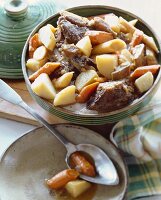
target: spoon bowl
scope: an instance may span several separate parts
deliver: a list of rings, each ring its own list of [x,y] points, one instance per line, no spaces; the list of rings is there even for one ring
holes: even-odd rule
[[[79,176],[83,179],[94,183],[106,185],[117,185],[119,182],[119,178],[115,167],[110,159],[104,151],[98,147],[92,144],[79,144],[77,145],[69,144],[67,148],[66,162],[69,168],[70,166],[71,168],[70,162],[70,158],[71,154],[75,152],[75,151],[79,151],[87,153],[93,160],[95,165],[96,171],[96,175],[97,176],[93,177],[86,176],[82,174]]]
[[[0,98],[1,98],[9,102],[17,105],[23,108],[24,109],[34,117],[52,133],[62,144],[66,147],[67,151],[66,161],[68,166],[70,167],[69,160],[71,154],[77,151],[82,151],[90,155],[92,158],[94,162],[96,168],[97,176],[95,177],[91,177],[83,175],[81,175],[81,178],[86,180],[90,182],[106,185],[114,185],[118,184],[119,180],[116,169],[112,163],[112,162],[109,157],[105,154],[103,150],[102,150],[98,147],[94,145],[88,144],[81,144],[75,145],[71,143],[57,130],[49,124],[39,115],[30,107],[26,104],[18,94],[9,86],[3,81],[0,78]]]

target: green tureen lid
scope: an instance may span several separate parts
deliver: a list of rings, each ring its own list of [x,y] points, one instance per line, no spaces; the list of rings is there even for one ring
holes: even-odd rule
[[[21,55],[24,44],[27,38],[36,25],[48,17],[54,14],[57,10],[53,0],[0,0],[0,78],[13,78],[17,79],[19,78],[23,78],[21,67]]]

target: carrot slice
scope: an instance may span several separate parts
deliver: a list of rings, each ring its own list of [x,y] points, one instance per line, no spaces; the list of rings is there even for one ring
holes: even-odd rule
[[[29,58],[33,58],[33,54],[36,49],[42,44],[39,39],[39,34],[37,33],[34,35],[33,35],[29,41]]]
[[[85,102],[89,99],[92,94],[96,89],[99,84],[99,82],[94,82],[96,83],[93,83],[84,87],[76,98],[76,102],[80,103],[84,103]]]
[[[130,77],[133,78],[137,78],[141,76],[147,72],[149,71],[152,72],[153,75],[156,74],[156,73],[160,67],[160,65],[150,65],[148,66],[144,66],[136,68],[133,73],[131,73]]]
[[[34,73],[31,75],[30,75],[29,79],[30,81],[34,81],[40,74],[45,73],[49,75],[56,69],[60,66],[60,63],[58,62],[47,62],[44,66],[39,69]]]
[[[96,175],[95,167],[83,156],[81,152],[74,152],[71,156],[71,162],[74,163],[74,164],[77,170],[78,168],[79,172],[83,174],[91,177],[95,177]]]
[[[76,180],[79,175],[79,172],[74,169],[67,169],[63,171],[62,171],[50,179],[46,181],[46,183],[48,187],[53,189],[57,189],[61,188],[66,185],[69,181]]]

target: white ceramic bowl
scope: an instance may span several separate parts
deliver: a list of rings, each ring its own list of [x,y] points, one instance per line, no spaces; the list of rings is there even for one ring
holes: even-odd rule
[[[45,178],[50,178],[57,173],[66,168],[66,164],[64,160],[66,154],[66,150],[64,146],[51,134],[44,128],[39,128],[35,130],[30,132],[23,136],[11,145],[4,154],[1,160],[0,165],[0,199],[3,200],[57,200],[52,194],[52,192],[48,189],[44,183]],[[127,187],[127,170],[121,156],[116,148],[109,142],[104,138],[98,134],[88,129],[81,127],[70,125],[56,125],[56,128],[68,139],[72,142],[76,144],[81,143],[89,143],[97,145],[105,151],[112,160],[117,168],[120,180],[119,185],[115,186],[106,186],[98,185],[94,194],[92,200],[120,200],[124,197]],[[85,197],[78,199],[81,200],[85,200],[87,196],[83,196]]]

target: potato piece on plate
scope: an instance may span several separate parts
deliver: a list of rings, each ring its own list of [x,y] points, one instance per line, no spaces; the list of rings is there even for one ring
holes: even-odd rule
[[[129,32],[134,33],[136,29],[133,25],[126,20],[120,16],[119,19],[120,24],[124,26],[127,30],[127,32]]]
[[[121,54],[128,60],[126,61],[133,62],[133,57],[129,50],[125,49],[124,48],[121,52]]]
[[[151,89],[149,88],[153,85],[154,79],[153,74],[150,72],[148,72],[146,73],[137,79],[135,81],[135,85],[141,93],[145,92],[149,89]]]
[[[96,81],[94,79],[98,77],[98,75],[96,71],[94,70],[88,70],[84,72],[81,72],[76,79],[75,84],[77,90],[79,91],[84,87],[87,85],[91,84],[92,83]]]
[[[34,51],[33,58],[36,60],[40,60],[44,59],[47,55],[47,50],[45,46],[41,46],[39,47]]]
[[[146,59],[147,65],[154,65],[158,63],[156,56],[153,50],[147,47],[146,48]]]
[[[45,58],[41,60],[36,60],[33,58],[29,59],[28,59],[26,64],[27,68],[33,71],[36,71],[46,63],[46,58]]]
[[[132,24],[130,25],[135,26],[138,21],[138,19],[134,19],[128,22],[130,23],[128,24]]]
[[[119,33],[120,31],[119,19],[116,15],[112,14],[107,14],[109,15],[105,15],[105,19],[104,19],[109,25],[114,32]]]
[[[39,38],[42,43],[43,43],[46,48],[52,51],[55,47],[56,43],[56,40],[54,35],[52,31],[51,30],[50,26],[46,25],[47,26],[43,26],[39,31]]]
[[[119,39],[115,39],[108,41],[104,43],[98,45],[93,48],[92,53],[93,54],[101,54],[110,53],[114,53],[118,51],[120,51],[126,48],[126,44],[123,40]]]
[[[47,26],[49,26],[52,32],[55,33],[57,29],[58,28],[56,28],[52,25],[51,24],[47,24]]]
[[[120,54],[119,57],[119,64],[121,64],[127,61],[131,63],[132,63],[134,58],[133,57],[133,56],[130,52],[129,50],[125,49],[123,49]]]
[[[72,86],[69,86],[65,88],[58,93],[56,95],[54,101],[54,106],[62,106],[72,104],[76,102],[75,97],[75,91],[76,89],[74,85],[70,85]]]
[[[78,197],[79,196],[86,191],[91,187],[91,184],[88,182],[84,180],[74,180],[76,181],[71,181],[66,184],[65,188],[70,195],[74,198]]]
[[[123,26],[122,24],[118,24],[120,25],[120,31],[124,33],[131,33],[129,32],[128,32],[127,28],[125,26],[127,25]],[[131,25],[129,26],[134,26],[135,29],[135,26],[138,21],[138,19],[135,19],[127,22]],[[133,31],[132,30],[132,32],[133,32]]]
[[[146,43],[146,45],[157,53],[159,53],[158,47],[157,47],[153,38],[149,36],[148,36],[145,34],[143,34],[143,41],[145,45]]]
[[[31,85],[31,87],[34,93],[35,93],[39,96],[46,99],[51,100],[53,100],[56,94],[56,91],[49,77],[46,73],[43,73],[39,75]]]
[[[86,36],[84,37],[79,41],[78,42],[76,45],[83,53],[85,55],[88,57],[90,56],[92,48],[91,42],[89,36]]]
[[[100,55],[96,56],[96,62],[98,70],[102,75],[109,79],[111,79],[111,73],[115,70],[115,66],[116,68],[118,64],[118,57],[117,55],[107,54],[102,54],[104,55]]]
[[[127,30],[126,27],[121,24],[119,24],[120,28],[120,32],[127,33],[129,32]]]
[[[67,87],[70,83],[72,79],[73,75],[74,72],[68,72],[62,75],[62,76],[57,79],[54,79],[52,82],[56,88],[63,88]]]

